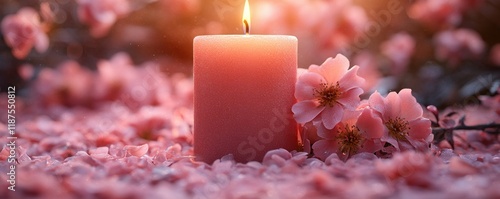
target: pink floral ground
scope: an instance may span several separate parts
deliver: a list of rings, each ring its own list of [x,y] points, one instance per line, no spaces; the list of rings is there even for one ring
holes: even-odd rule
[[[242,198],[500,198],[500,146],[498,138],[486,138],[480,132],[467,132],[490,140],[486,142],[470,139],[470,145],[459,144],[455,150],[433,146],[431,152],[423,153],[410,151],[396,154],[391,159],[380,159],[372,154],[364,153],[357,154],[345,162],[334,153],[324,161],[308,157],[306,153],[277,150],[269,152],[262,162],[235,163],[229,155],[210,164],[193,161],[192,132],[193,117],[192,102],[192,79],[179,75],[167,77],[160,74],[154,75],[160,86],[155,89],[147,89],[143,98],[136,97],[135,101],[122,97],[130,91],[134,97],[134,87],[141,84],[138,75],[143,75],[144,68],[122,68],[128,77],[119,77],[109,85],[103,81],[101,86],[109,89],[92,100],[64,106],[47,102],[66,102],[53,97],[40,95],[29,98],[17,97],[16,111],[17,147],[17,183],[15,192],[9,191],[6,176],[10,164],[6,161],[9,151],[5,146],[0,152],[0,198]],[[0,143],[3,147],[7,143],[6,118],[3,114],[0,118]],[[72,95],[60,95],[55,97],[74,99],[90,99],[93,93],[84,96]],[[0,112],[6,113],[7,96],[1,95],[0,100]],[[87,78],[103,78],[91,72],[73,69]],[[119,78],[127,78],[132,86],[120,84]],[[156,96],[152,102],[148,97],[154,92]],[[65,76],[64,72],[59,71],[56,75]],[[58,70],[67,70],[66,66]],[[40,106],[42,102],[49,105]],[[71,87],[67,89],[82,89]]]

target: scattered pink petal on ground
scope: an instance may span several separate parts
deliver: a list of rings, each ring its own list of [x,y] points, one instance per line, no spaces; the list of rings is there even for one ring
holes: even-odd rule
[[[91,90],[93,89],[92,84],[95,78],[88,69],[84,68],[74,61],[68,61],[61,64],[56,70],[49,68],[45,68],[41,70],[34,86],[34,94],[40,100],[38,101],[42,106],[51,105],[65,105],[69,106],[82,105],[87,105],[92,103],[92,96],[88,94],[94,93]]]
[[[450,172],[454,175],[461,176],[472,175],[477,173],[478,171],[479,173],[479,169],[475,167],[469,163],[465,161],[461,158],[457,157],[454,157],[450,159],[450,165],[449,163],[450,168]]]
[[[105,160],[109,158],[110,155],[107,153],[109,152],[109,148],[107,147],[100,147],[93,149],[89,149],[89,153],[92,158]]]
[[[148,152],[149,147],[148,144],[144,144],[139,146],[128,145],[123,148],[126,149],[129,154],[135,156],[140,157],[144,155]]]

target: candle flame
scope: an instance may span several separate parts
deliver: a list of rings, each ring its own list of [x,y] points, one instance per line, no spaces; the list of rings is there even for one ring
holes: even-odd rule
[[[250,10],[248,0],[245,0],[245,2],[243,14],[242,20],[243,24],[243,26],[245,33],[246,34],[248,35],[250,31],[250,21],[251,23],[250,16]]]

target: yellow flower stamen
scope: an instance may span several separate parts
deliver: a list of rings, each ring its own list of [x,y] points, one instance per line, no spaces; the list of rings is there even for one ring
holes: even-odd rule
[[[399,117],[394,118],[396,119],[389,119],[389,121],[385,122],[385,126],[387,127],[389,131],[389,135],[394,138],[398,140],[404,140],[408,139],[405,137],[408,136],[408,130],[410,129],[409,124],[409,122]]]
[[[338,82],[335,84],[320,83],[321,88],[317,89],[314,89],[314,96],[319,100],[320,106],[326,106],[333,107],[333,105],[338,102],[337,101],[341,95],[343,93],[340,91],[340,87]]]
[[[356,126],[352,125],[354,126],[345,125],[343,129],[340,129],[337,136],[336,135],[336,139],[339,145],[339,151],[344,155],[351,155],[356,154],[361,147],[363,139],[364,139],[361,134],[359,130]]]

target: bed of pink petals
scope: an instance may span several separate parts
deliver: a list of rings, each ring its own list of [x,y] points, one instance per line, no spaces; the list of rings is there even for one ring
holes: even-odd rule
[[[359,153],[344,162],[334,153],[322,161],[303,152],[291,152],[280,149],[268,152],[262,162],[235,163],[229,155],[209,164],[193,160],[192,135],[192,93],[192,80],[181,75],[165,76],[160,73],[148,73],[150,65],[134,66],[124,54],[118,54],[110,60],[101,61],[96,72],[87,71],[75,63],[40,72],[50,74],[57,78],[38,79],[34,83],[35,95],[28,98],[17,97],[17,172],[16,192],[7,190],[6,175],[0,175],[0,197],[5,198],[254,198],[322,198],[326,197],[357,198],[500,198],[500,160],[498,139],[491,142],[474,142],[474,147],[460,144],[455,151],[434,146],[426,153],[411,151],[396,153],[389,159],[381,159],[370,153]],[[8,164],[6,160],[9,152],[6,147],[0,151],[0,173],[7,173]],[[4,147],[7,142],[6,123],[0,123],[0,142]],[[42,94],[37,86],[42,80],[49,93],[66,93],[55,97]],[[68,79],[73,81],[94,82],[88,88],[64,83]],[[125,75],[115,76],[107,72],[111,67]],[[0,104],[3,113],[7,97],[2,94]],[[76,103],[63,105],[70,98]],[[134,94],[139,92],[143,85],[144,95]],[[142,81],[150,75],[149,84]],[[86,93],[82,95],[72,95],[77,91]],[[489,102],[495,104],[497,98],[491,98]],[[473,136],[464,139],[478,139]]]

